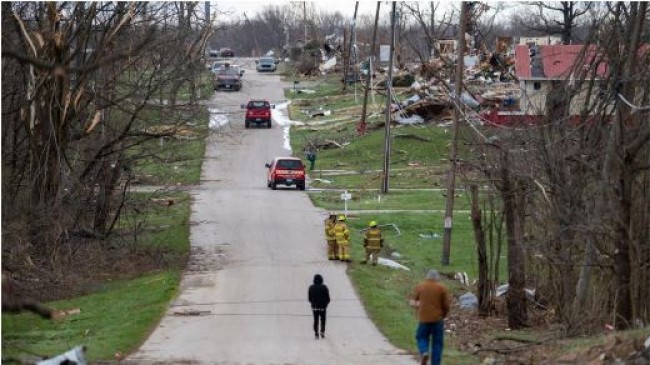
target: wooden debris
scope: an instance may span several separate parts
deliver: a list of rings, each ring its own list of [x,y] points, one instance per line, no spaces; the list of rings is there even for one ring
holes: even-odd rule
[[[401,138],[412,139],[428,142],[432,141],[431,140],[431,139],[427,137],[424,137],[413,134],[395,134],[394,137],[397,138]]]
[[[61,310],[56,313],[59,317],[63,317],[66,316],[79,314],[81,313],[81,309],[79,308],[74,308],[72,309]]]

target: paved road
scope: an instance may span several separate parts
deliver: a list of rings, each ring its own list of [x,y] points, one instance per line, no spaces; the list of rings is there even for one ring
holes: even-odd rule
[[[283,99],[279,76],[268,74],[258,75],[251,60],[239,60],[246,68],[244,89],[240,92],[219,92],[211,101],[221,111],[230,112],[230,127],[226,123],[218,133],[209,138],[200,187],[193,192],[191,239],[192,253],[188,270],[182,281],[180,295],[171,305],[167,314],[146,342],[129,360],[139,364],[318,365],[388,365],[415,364],[411,356],[389,344],[369,320],[345,272],[345,263],[327,261],[322,234],[323,211],[313,207],[305,193],[292,189],[271,190],[266,187],[264,163],[275,156],[291,154],[283,146],[283,127],[275,124],[272,129],[261,128],[247,130],[243,128],[243,115],[238,106],[248,98],[266,98],[271,101]],[[311,329],[312,317],[307,298],[307,289],[316,273],[323,274],[333,299],[328,312],[326,339],[316,340]]]

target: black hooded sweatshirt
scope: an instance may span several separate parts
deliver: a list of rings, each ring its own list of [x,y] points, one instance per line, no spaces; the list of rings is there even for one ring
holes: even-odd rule
[[[329,292],[327,286],[323,284],[323,277],[317,273],[314,277],[313,282],[314,284],[309,287],[308,294],[312,309],[326,309],[330,301]]]

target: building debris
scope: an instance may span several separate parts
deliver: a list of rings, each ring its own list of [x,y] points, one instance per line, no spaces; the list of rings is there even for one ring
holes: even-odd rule
[[[395,261],[381,257],[379,257],[378,260],[378,264],[392,268],[396,269],[400,269],[404,270],[409,271],[411,269]]]

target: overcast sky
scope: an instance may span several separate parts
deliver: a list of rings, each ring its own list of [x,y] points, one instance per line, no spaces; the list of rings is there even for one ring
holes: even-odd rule
[[[301,8],[303,1],[295,1],[269,0],[265,1],[245,0],[238,1],[211,1],[212,8],[216,7],[221,14],[226,13],[225,18],[234,20],[242,17],[244,12],[250,17],[254,17],[259,10],[268,5],[281,6],[285,4],[291,3],[300,10]],[[355,1],[351,0],[319,0],[315,1],[307,1],[308,6],[312,7],[318,12],[324,11],[333,13],[337,11],[341,12],[345,16],[352,17],[354,13]],[[507,8],[507,10],[499,12],[499,17],[507,16],[509,13],[515,12],[521,2],[497,1],[486,1],[493,9],[498,6]],[[359,1],[359,15],[366,14],[374,16],[376,8],[376,1],[369,0]],[[457,14],[460,8],[460,1],[439,1],[439,9],[440,13],[446,12],[455,9]],[[381,9],[381,16],[386,18],[390,8],[390,3],[387,1],[382,1]],[[421,6],[428,6],[429,2],[421,2]],[[220,15],[221,19],[224,19],[224,15]]]

